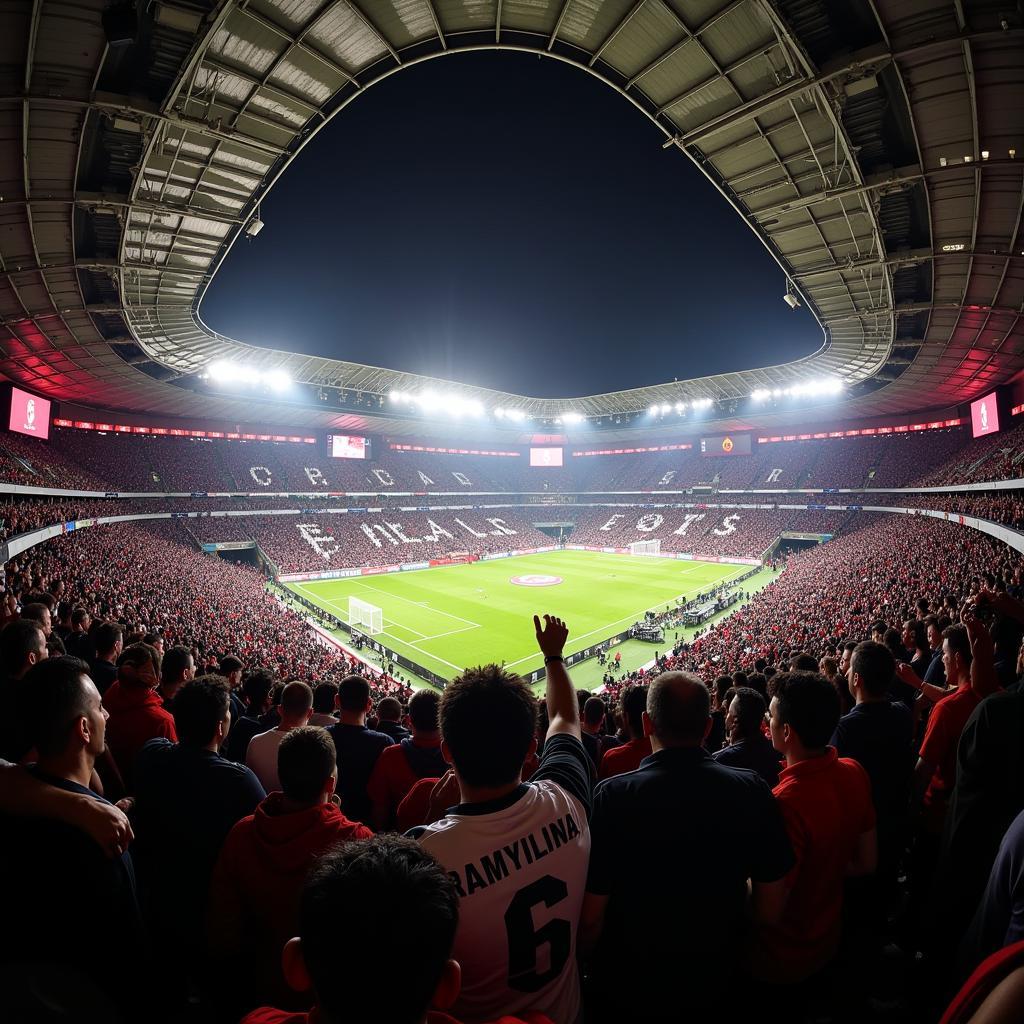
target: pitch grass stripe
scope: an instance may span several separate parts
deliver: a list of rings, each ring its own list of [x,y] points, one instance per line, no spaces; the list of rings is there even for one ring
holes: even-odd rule
[[[532,614],[548,611],[565,617],[573,631],[566,651],[571,654],[586,648],[589,639],[599,634],[608,635],[642,616],[645,609],[665,609],[685,586],[687,598],[746,568],[695,561],[680,569],[680,561],[585,552],[559,551],[536,555],[380,576],[375,579],[375,601],[384,611],[389,646],[445,678],[466,665],[503,661],[520,666],[539,659],[533,635]],[[335,614],[350,596],[365,596],[367,587],[362,581],[343,578],[293,586],[307,597]],[[563,576],[563,584],[538,592],[512,585],[508,578],[525,572]],[[476,626],[455,632],[449,628],[453,617]]]

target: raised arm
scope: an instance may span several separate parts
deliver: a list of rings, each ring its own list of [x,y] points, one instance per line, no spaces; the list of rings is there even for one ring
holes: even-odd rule
[[[579,739],[581,735],[578,699],[565,667],[562,655],[569,631],[561,619],[545,614],[543,627],[538,616],[533,616],[538,645],[544,657],[546,673],[546,701],[550,724],[547,733],[547,737],[564,733],[572,735]]]

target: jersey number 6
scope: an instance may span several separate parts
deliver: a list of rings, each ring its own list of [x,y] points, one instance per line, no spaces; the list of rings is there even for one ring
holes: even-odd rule
[[[533,910],[539,903],[550,909],[568,897],[568,888],[565,882],[549,874],[518,891],[511,901],[504,915],[509,951],[509,987],[517,991],[536,992],[560,975],[570,955],[572,938],[571,924],[568,920],[552,919],[538,929],[534,927]],[[537,971],[537,951],[545,943],[550,945],[549,965],[545,971]]]

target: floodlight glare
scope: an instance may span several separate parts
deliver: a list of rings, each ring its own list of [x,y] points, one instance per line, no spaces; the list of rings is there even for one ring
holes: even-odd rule
[[[291,387],[292,381],[289,375],[282,369],[274,369],[263,373],[262,380],[264,384],[273,390],[278,391],[284,391]]]
[[[751,393],[751,399],[754,401],[763,401],[769,399],[772,393],[769,389],[760,388]]]
[[[561,420],[567,424],[576,424],[580,423],[584,420],[584,416],[578,412],[572,411],[562,413]]]

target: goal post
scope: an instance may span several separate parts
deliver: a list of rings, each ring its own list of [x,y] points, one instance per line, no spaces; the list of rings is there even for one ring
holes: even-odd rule
[[[349,626],[353,628],[358,627],[368,635],[374,635],[383,632],[383,613],[381,608],[355,597],[349,597],[348,616]]]
[[[631,542],[628,546],[629,553],[632,555],[660,555],[661,551],[661,543],[659,538],[650,540]]]

